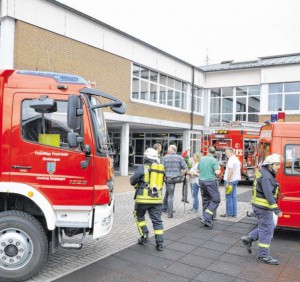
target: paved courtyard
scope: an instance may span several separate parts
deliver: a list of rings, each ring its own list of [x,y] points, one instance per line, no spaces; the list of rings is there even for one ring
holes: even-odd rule
[[[39,274],[29,281],[52,281],[74,271],[129,247],[134,246],[139,236],[135,222],[132,214],[133,210],[134,202],[133,198],[134,194],[133,188],[129,184],[129,177],[116,177],[116,195],[116,208],[114,216],[114,224],[112,230],[108,235],[97,240],[92,240],[88,235],[82,249],[78,251],[74,250],[67,250],[59,248],[55,254],[49,256],[46,266],[41,270]],[[185,206],[181,201],[181,186],[177,184],[175,195],[175,211],[174,218],[168,219],[164,213],[163,218],[165,230],[166,230],[193,219],[198,220],[196,215],[185,212],[192,207],[191,203]],[[241,195],[238,204],[238,217],[235,219],[228,219],[228,221],[235,222],[244,217],[247,211],[252,209],[249,203],[249,196],[244,199],[245,194],[249,194],[251,190],[249,186],[240,186],[237,192]],[[225,209],[224,192],[224,188],[220,187],[222,197],[222,201],[217,214],[223,214]],[[151,232],[153,236],[153,230],[150,228]],[[72,239],[79,240],[79,237]],[[151,227],[149,218],[149,228]],[[192,202],[190,194],[190,202]],[[200,222],[196,223],[200,226]],[[217,220],[220,220],[219,215]]]

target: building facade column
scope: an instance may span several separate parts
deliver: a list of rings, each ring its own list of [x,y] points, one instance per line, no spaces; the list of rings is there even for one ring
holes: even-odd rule
[[[184,130],[183,133],[183,151],[187,150],[190,146],[190,130]]]
[[[128,174],[128,169],[129,163],[128,165],[129,151],[129,123],[124,123],[126,124],[122,124],[121,131],[120,157],[120,172],[121,176],[127,176]]]
[[[14,67],[14,48],[15,26],[15,19],[14,19],[7,16],[1,18],[0,42],[0,69],[13,69]]]

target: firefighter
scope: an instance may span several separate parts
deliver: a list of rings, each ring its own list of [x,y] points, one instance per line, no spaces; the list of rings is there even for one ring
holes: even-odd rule
[[[198,164],[199,176],[199,184],[202,198],[203,216],[201,223],[206,227],[212,228],[213,226],[212,220],[216,213],[216,211],[220,203],[220,193],[218,189],[219,184],[216,177],[220,174],[220,167],[218,161],[214,157],[215,149],[212,145],[208,149],[209,154],[206,156],[201,158]]]
[[[156,244],[156,248],[159,252],[163,250],[163,223],[161,218],[162,210],[162,204],[163,200],[162,195],[162,191],[164,175],[164,167],[162,164],[158,164],[158,152],[152,148],[148,148],[144,154],[144,165],[137,168],[134,174],[130,179],[130,184],[136,187],[135,200],[135,206],[134,215],[141,238],[137,239],[139,244],[143,245],[149,242],[149,231],[146,224],[145,218],[145,214],[147,211],[152,222],[155,235]]]
[[[253,242],[258,240],[258,254],[257,259],[262,262],[273,265],[277,265],[279,264],[278,260],[271,257],[270,254],[270,245],[275,227],[274,218],[283,216],[277,204],[277,199],[279,191],[279,187],[275,177],[280,168],[281,156],[275,153],[271,155],[267,156],[262,165],[261,170],[256,173],[254,182],[252,202],[253,211],[258,218],[258,227],[247,235],[242,237],[241,240],[249,253],[252,253],[251,247]]]

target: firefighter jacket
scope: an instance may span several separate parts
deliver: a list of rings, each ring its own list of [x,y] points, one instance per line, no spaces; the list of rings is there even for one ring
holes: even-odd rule
[[[252,205],[265,210],[273,211],[277,214],[279,214],[280,210],[277,204],[277,200],[279,192],[279,185],[275,178],[275,174],[267,167],[263,166],[260,171],[255,172],[255,177],[252,195]]]
[[[139,166],[136,170],[134,174],[130,179],[131,185],[135,186],[136,191],[135,195],[135,199],[136,203],[141,204],[163,204],[162,189],[163,184],[164,172],[163,165],[154,163],[153,164],[149,163],[145,163],[143,166]],[[151,169],[151,168],[159,166],[160,171]]]

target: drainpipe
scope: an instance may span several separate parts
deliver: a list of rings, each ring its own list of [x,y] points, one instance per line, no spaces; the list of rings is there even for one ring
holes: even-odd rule
[[[194,118],[194,90],[195,92],[194,85],[194,78],[195,74],[194,76],[195,70],[193,65],[192,68],[192,81],[191,88],[192,92],[191,90],[192,95],[191,106],[191,119],[190,130],[193,130]]]

